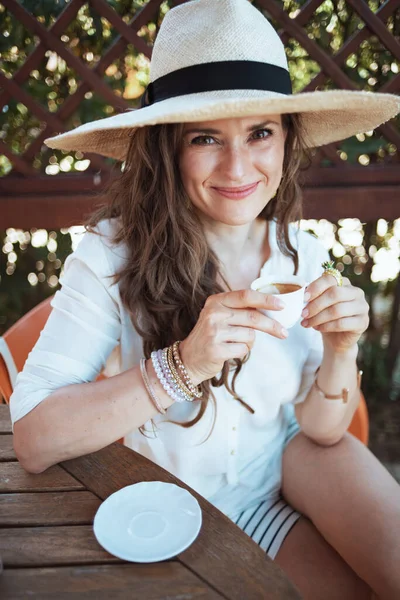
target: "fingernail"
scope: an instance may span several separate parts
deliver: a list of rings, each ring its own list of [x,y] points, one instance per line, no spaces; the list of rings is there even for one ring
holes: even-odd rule
[[[303,317],[307,317],[309,314],[308,308],[307,310],[306,308],[304,309],[303,310],[301,314]]]
[[[275,298],[275,306],[278,308],[284,308],[285,306],[285,302],[278,298]]]
[[[288,331],[284,328],[282,328],[281,331],[281,335],[286,338],[287,338],[289,334],[288,335]]]
[[[304,300],[307,302],[311,297],[311,294],[308,292],[306,292],[304,296]]]
[[[308,320],[303,320],[301,324],[303,327],[308,327]]]

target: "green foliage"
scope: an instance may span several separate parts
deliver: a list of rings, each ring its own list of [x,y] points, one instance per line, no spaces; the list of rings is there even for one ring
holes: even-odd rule
[[[36,247],[31,244],[38,230],[25,231],[9,229],[5,232],[0,232],[0,237],[2,249],[0,256],[0,335],[22,316],[37,304],[54,293],[59,287],[58,281],[62,267],[66,258],[72,252],[71,237],[66,230],[48,232],[44,230],[38,231],[42,238],[43,245]]]
[[[67,49],[90,69],[94,69],[119,36],[117,30],[87,2],[81,7],[76,16],[59,37]],[[21,86],[43,107],[56,115],[67,99],[77,93],[82,83],[79,76],[63,57],[47,48],[40,63]],[[335,55],[347,40],[364,26],[363,21],[345,0],[325,0],[313,13],[302,29],[327,55]],[[398,73],[398,65],[391,54],[376,37],[368,32],[354,53],[344,59],[341,65],[342,70],[358,89],[374,91],[389,83]],[[140,96],[148,82],[149,60],[128,43],[123,52],[99,75],[115,93],[125,98],[131,107],[138,107]],[[18,21],[13,14],[0,5],[0,70],[8,77],[14,76],[40,41],[38,37]],[[18,155],[23,155],[46,125],[16,99],[10,99],[0,115],[0,138]],[[392,144],[375,133],[368,136],[354,137],[341,143],[338,152],[342,159],[348,162],[366,165],[372,162],[382,162],[395,156],[397,148]],[[285,44],[294,92],[303,91],[321,71],[320,67],[295,38],[289,38]],[[34,168],[54,175],[61,171],[85,170],[90,164],[83,162],[80,153],[65,153],[38,147],[33,160]],[[82,123],[112,115],[115,109],[99,94],[87,91],[65,123],[67,129],[75,127]],[[67,0],[19,0],[21,4],[46,28],[50,28],[67,4]],[[143,0],[109,0],[108,5],[128,23],[147,2]],[[163,2],[151,21],[141,28],[137,34],[151,46],[154,41],[163,16],[173,2]],[[306,0],[282,0],[281,4],[290,17],[294,18]],[[393,34],[400,23],[397,13],[384,23]],[[0,157],[0,176],[8,173],[11,167],[7,157]],[[338,87],[326,75],[319,89],[332,89]],[[384,2],[380,0],[367,0],[367,4],[375,12]],[[279,31],[279,26],[256,0],[256,4]],[[70,157],[71,161],[64,161],[65,155]]]

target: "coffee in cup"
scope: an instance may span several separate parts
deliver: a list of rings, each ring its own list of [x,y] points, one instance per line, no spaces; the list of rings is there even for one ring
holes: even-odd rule
[[[304,297],[306,282],[302,277],[293,275],[284,277],[277,275],[265,275],[252,282],[251,289],[259,291],[263,293],[279,297],[284,302],[285,306],[282,310],[271,311],[259,309],[262,313],[279,322],[283,327],[288,328],[292,327],[300,318],[304,305]]]
[[[291,293],[298,290],[302,287],[298,284],[286,283],[280,282],[279,284],[274,282],[258,290],[264,293],[276,295],[281,295]]]

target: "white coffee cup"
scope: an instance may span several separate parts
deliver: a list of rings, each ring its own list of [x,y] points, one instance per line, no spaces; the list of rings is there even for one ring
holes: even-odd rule
[[[284,309],[273,311],[258,309],[262,313],[277,321],[285,328],[291,328],[300,319],[302,311],[304,307],[304,299],[305,289],[307,285],[306,281],[301,277],[296,275],[288,276],[273,275],[267,274],[255,280],[251,283],[251,289],[278,297],[285,305]],[[300,286],[294,291],[290,291],[286,292],[278,289],[274,284],[278,284],[280,286],[291,285]]]

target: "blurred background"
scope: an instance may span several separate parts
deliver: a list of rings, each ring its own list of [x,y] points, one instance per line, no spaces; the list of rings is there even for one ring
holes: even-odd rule
[[[66,256],[78,245],[84,230],[81,224],[101,197],[102,186],[119,167],[110,160],[75,152],[52,151],[43,145],[44,138],[88,121],[136,107],[149,80],[150,51],[165,13],[178,2],[131,0],[0,0],[0,334],[44,298],[56,293]],[[364,290],[370,305],[370,326],[360,342],[359,366],[364,370],[363,389],[370,415],[371,437],[370,446],[377,456],[394,470],[400,462],[400,330],[399,326],[400,212],[399,117],[375,131],[366,132],[314,152],[312,168],[304,176],[305,204],[301,226],[321,239],[344,275]],[[400,4],[397,0],[305,0],[266,0],[253,3],[272,21],[285,43],[294,92],[341,88],[398,93],[400,86],[399,62]]]

